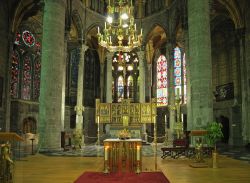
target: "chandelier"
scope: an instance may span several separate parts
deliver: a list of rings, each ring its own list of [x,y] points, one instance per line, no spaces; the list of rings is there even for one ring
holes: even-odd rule
[[[128,0],[113,0],[113,4],[109,1],[107,9],[107,17],[106,19],[104,29],[102,34],[98,26],[98,41],[99,45],[106,48],[111,52],[121,51],[124,52],[128,52],[132,51],[135,47],[140,47],[142,43],[142,29],[140,30],[140,34],[138,34],[138,31],[135,22],[134,23],[133,10],[134,8],[132,2],[128,2]]]

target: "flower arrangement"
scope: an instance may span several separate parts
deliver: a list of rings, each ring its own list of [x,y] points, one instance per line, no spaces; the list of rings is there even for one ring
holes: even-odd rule
[[[118,135],[119,139],[127,139],[131,138],[131,134],[130,133],[127,129],[122,129],[124,130],[119,131]]]

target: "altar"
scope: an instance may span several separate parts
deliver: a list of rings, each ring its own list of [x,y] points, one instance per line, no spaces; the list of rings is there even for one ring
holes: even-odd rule
[[[108,139],[104,140],[104,173],[115,172],[133,172],[140,173],[142,166],[142,158],[141,152],[142,154],[141,148],[142,150],[142,140],[140,139],[127,139],[123,140],[116,138],[118,139]]]

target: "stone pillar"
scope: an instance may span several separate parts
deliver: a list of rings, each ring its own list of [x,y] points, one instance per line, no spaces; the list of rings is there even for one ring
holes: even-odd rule
[[[83,113],[84,109],[83,98],[84,90],[83,86],[84,80],[84,65],[85,53],[88,48],[85,44],[82,44],[80,51],[80,57],[78,67],[78,75],[77,92],[77,105],[75,106],[76,116],[76,132],[81,134],[79,135],[82,136],[82,143],[84,146],[84,135],[83,130],[84,132],[83,125]]]
[[[161,54],[159,50],[157,50],[159,49],[155,50],[155,55],[152,65],[152,84],[153,82],[152,89],[152,95],[151,97],[157,98],[157,60]]]
[[[108,52],[107,55],[107,60],[106,64],[107,62],[106,69],[106,78],[107,76],[106,81],[106,103],[112,103],[112,60],[113,54],[112,52]],[[106,134],[109,134],[110,132],[110,124],[106,124],[105,128],[106,132]]]
[[[241,75],[241,79],[242,97],[242,134],[244,143],[250,143],[250,113],[249,115],[250,107],[250,51],[249,53],[250,47],[250,22],[246,21],[246,26],[245,35],[244,34],[243,29],[240,34],[241,34],[239,41],[240,41],[240,57],[241,72],[240,70]],[[250,12],[246,12],[246,20],[247,20],[249,20],[250,16]],[[248,2],[248,9],[250,6],[250,2]],[[244,41],[244,36],[245,36],[245,40]],[[244,59],[244,55],[245,53],[245,57]]]
[[[168,75],[169,73],[168,79],[169,77],[168,82],[169,82],[168,89],[169,96],[168,99],[169,100],[168,102],[170,106],[169,109],[169,116],[170,130],[171,134],[174,134],[174,128],[176,121],[175,117],[175,113],[176,113],[174,108],[175,104],[175,95],[174,78],[174,57],[173,59],[174,45],[171,41],[167,43],[166,48],[166,57],[168,65],[168,71],[169,69]]]
[[[100,65],[100,102],[105,102],[103,101],[104,97],[103,97],[105,92],[104,91],[104,80],[105,82],[104,78],[105,80],[104,75],[105,77],[104,72],[104,67],[105,69],[104,64],[104,62],[101,62]]]
[[[152,90],[151,92],[152,88],[152,65],[153,64],[149,63],[147,65],[147,71],[146,78],[147,76],[146,88],[147,86],[146,95],[148,96],[149,102],[152,97]]]
[[[63,67],[62,89],[62,96],[61,113],[61,131],[64,131],[65,129],[65,124],[64,126],[65,118],[65,104],[66,88],[66,69],[68,52],[67,49],[68,48],[67,45],[69,44],[67,44],[69,37],[69,31],[65,31],[64,48],[64,62],[62,63]]]
[[[213,121],[213,117],[212,78],[211,46],[210,29],[209,4],[209,0],[198,1],[192,0],[188,0],[188,14],[189,36],[189,51],[190,81],[191,97],[190,104],[192,116],[192,121],[188,121],[188,123],[192,123],[192,129],[199,129],[208,123]],[[199,23],[202,22],[202,24]]]
[[[139,102],[141,103],[145,103],[145,53],[144,51],[140,51],[137,53],[139,60],[139,78],[140,76],[139,90],[140,94],[139,95]],[[142,131],[142,132],[144,135],[144,140],[147,141],[146,124],[143,124]]]
[[[63,105],[62,96],[63,82],[64,72],[63,61],[65,60],[64,47],[65,14],[66,0],[58,0],[52,1],[48,0],[44,0],[45,5],[44,9],[43,24],[42,57],[41,68],[41,79],[40,92],[39,103],[40,101],[39,110],[39,121],[38,125],[39,139],[40,151],[50,151],[57,150],[61,149],[61,135],[62,123],[61,125],[62,117],[62,103]]]
[[[1,130],[0,131],[10,131],[11,129],[10,125],[11,101],[10,91],[11,69],[12,60],[13,46],[14,42],[15,34],[11,33],[9,33],[6,46],[6,56],[9,57],[5,59],[9,61],[7,61],[5,67],[2,68],[4,68],[6,72],[4,82],[3,88],[4,86],[3,95],[3,103],[2,103],[5,108],[5,114],[4,118],[5,118],[3,123],[5,123],[3,127],[5,128]],[[4,39],[2,39],[3,44],[4,46]],[[0,55],[4,56],[4,52]]]
[[[114,53],[110,52],[108,53],[107,54],[107,61],[106,70],[107,68],[106,73],[107,78],[106,83],[106,103],[112,103],[112,60],[113,54]]]
[[[213,121],[213,109],[212,86],[212,74],[211,51],[210,24],[209,7],[209,0],[204,0],[200,1],[194,0],[188,0],[188,14],[189,36],[189,46],[190,78],[191,96],[190,100],[190,104],[191,110],[190,110],[192,118],[192,121],[188,121],[188,123],[192,123],[192,129],[198,129],[207,124],[208,123]]]
[[[105,66],[104,68],[104,61],[101,61],[100,64],[100,102],[104,102],[104,92],[105,94],[104,87],[105,77],[104,70]],[[100,135],[101,134],[102,136],[103,130],[103,124],[99,124]]]
[[[139,62],[139,71],[140,81],[139,88],[140,86],[139,90],[140,94],[139,101],[140,103],[144,103],[145,101],[145,56],[144,51],[140,51],[136,54],[138,54]]]
[[[145,0],[139,0],[138,3],[138,18],[143,18],[145,15],[144,9],[145,5]]]

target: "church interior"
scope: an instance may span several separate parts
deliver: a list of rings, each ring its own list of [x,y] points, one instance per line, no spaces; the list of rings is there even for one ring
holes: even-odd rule
[[[65,183],[100,182],[107,183],[118,182],[122,183],[133,182],[156,183],[228,183],[232,182],[250,183],[250,10],[250,1],[246,0],[2,0],[0,4],[0,174],[0,183]]]

